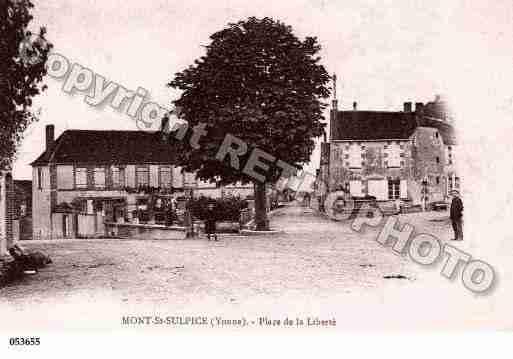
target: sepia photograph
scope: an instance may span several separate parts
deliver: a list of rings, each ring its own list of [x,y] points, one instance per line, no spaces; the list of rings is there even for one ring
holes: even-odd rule
[[[0,0],[0,335],[5,353],[36,353],[64,334],[88,333],[76,340],[82,349],[95,342],[95,333],[157,337],[190,333],[196,338],[213,335],[248,334],[294,335],[299,343],[310,336],[358,333],[499,333],[513,330],[513,240],[510,223],[513,218],[513,1],[482,2],[461,0],[343,1],[327,0],[239,1]]]

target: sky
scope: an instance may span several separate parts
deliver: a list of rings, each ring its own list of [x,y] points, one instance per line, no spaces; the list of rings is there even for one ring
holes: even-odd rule
[[[367,0],[339,1],[323,0],[274,2],[257,0],[248,1],[228,0],[204,1],[155,1],[34,0],[35,6],[33,26],[45,25],[55,51],[114,82],[133,90],[142,87],[148,90],[150,100],[168,107],[179,94],[165,87],[175,72],[182,70],[203,54],[210,35],[231,23],[253,16],[278,19],[292,26],[297,36],[317,36],[322,47],[322,63],[330,73],[337,73],[339,109],[350,109],[354,100],[362,110],[401,110],[403,102],[428,102],[440,93],[450,96],[459,91],[461,96],[468,95],[470,86],[478,86],[476,73],[484,72],[483,81],[492,81],[491,74],[483,70],[497,61],[498,66],[510,66],[513,5],[511,1],[495,0],[494,4],[454,0],[413,1]],[[34,109],[40,109],[40,120],[28,129],[14,165],[14,176],[19,179],[32,177],[30,163],[44,150],[44,126],[54,123],[57,136],[67,129],[137,129],[133,120],[124,113],[115,111],[109,107],[96,108],[84,103],[84,94],[79,92],[70,95],[62,91],[63,82],[47,76],[48,90],[36,99]],[[314,171],[318,167],[319,152],[317,147],[307,168]],[[509,78],[503,73],[498,73],[496,80]],[[508,97],[498,99],[509,106]],[[467,63],[479,57],[483,62]]]

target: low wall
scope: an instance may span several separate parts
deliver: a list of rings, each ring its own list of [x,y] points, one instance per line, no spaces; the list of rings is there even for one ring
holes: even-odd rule
[[[120,223],[110,223],[105,223],[105,226],[109,235],[125,238],[144,239],[185,239],[185,227],[171,226],[170,227],[161,225],[142,224]]]

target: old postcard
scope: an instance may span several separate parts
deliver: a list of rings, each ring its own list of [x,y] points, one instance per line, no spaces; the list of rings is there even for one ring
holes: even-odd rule
[[[307,335],[345,331],[499,331],[511,329],[512,272],[513,159],[513,3],[509,1],[329,1],[128,1],[2,0],[0,8],[0,327],[7,351],[44,348],[47,333],[107,330],[121,334],[238,333],[268,332]]]

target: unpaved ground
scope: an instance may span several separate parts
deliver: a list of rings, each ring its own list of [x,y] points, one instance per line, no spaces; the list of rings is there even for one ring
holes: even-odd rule
[[[361,233],[354,232],[348,223],[330,221],[307,208],[295,206],[282,209],[272,217],[273,226],[285,230],[284,234],[271,236],[225,237],[218,242],[210,242],[202,238],[195,240],[76,240],[52,242],[29,242],[25,247],[42,250],[50,255],[54,263],[36,275],[0,290],[1,305],[22,326],[29,322],[45,329],[49,324],[52,328],[117,327],[121,313],[161,312],[170,313],[244,313],[248,315],[302,313],[338,318],[338,326],[347,329],[392,327],[415,326],[409,314],[397,313],[399,307],[408,311],[428,306],[418,317],[428,320],[430,326],[443,325],[429,314],[441,311],[439,304],[450,302],[428,288],[445,288],[462,293],[465,289],[458,283],[451,283],[433,270],[425,269],[376,242],[377,230],[365,230]],[[453,236],[446,213],[425,213],[401,216],[401,220],[415,226],[416,232],[431,233],[446,241]],[[386,276],[399,276],[403,279],[385,279]]]
[[[363,236],[354,232],[350,228],[314,215],[313,211],[299,207],[285,209],[274,217],[273,226],[286,230],[284,234],[271,236],[225,237],[218,242],[208,241],[203,238],[196,240],[143,241],[137,240],[79,240],[24,244],[29,248],[41,250],[49,254],[55,263],[43,270],[37,276],[27,277],[24,281],[2,289],[2,296],[11,302],[22,304],[30,297],[37,302],[42,302],[47,298],[63,298],[75,291],[100,290],[116,292],[127,301],[182,301],[199,296],[217,297],[221,301],[243,301],[248,297],[259,295],[279,296],[291,290],[300,291],[316,294],[362,290],[382,285],[385,281],[383,276],[400,274],[413,278],[413,273],[404,266],[407,262],[376,243],[371,236]]]

